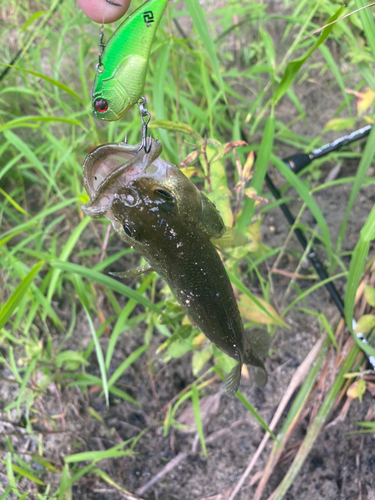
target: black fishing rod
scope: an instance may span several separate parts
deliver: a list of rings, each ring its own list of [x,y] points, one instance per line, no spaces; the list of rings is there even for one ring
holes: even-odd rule
[[[368,125],[334,141],[314,150],[310,153],[299,153],[283,159],[283,162],[292,170],[297,174],[306,167],[314,160],[325,156],[332,152],[336,151],[341,148],[356,141],[368,136],[372,128],[372,125]]]
[[[325,145],[308,153],[296,154],[283,159],[284,164],[296,174],[304,169],[314,160],[325,156],[332,152],[336,151],[345,146],[368,136],[372,128],[372,125],[368,125],[350,134],[340,138],[331,143]],[[314,249],[311,246],[307,256],[322,281],[327,280],[329,276],[326,270],[316,254]],[[324,284],[342,317],[345,318],[344,307],[344,303],[334,284],[331,282]],[[277,201],[283,198],[271,179],[267,172],[265,178],[268,187]],[[295,224],[296,220],[285,203],[281,203],[280,208],[291,227]],[[294,228],[294,232],[303,249],[306,250],[308,246],[307,240],[303,232],[300,228]],[[375,370],[375,358],[363,351],[373,370]],[[357,338],[364,343],[369,344],[362,333],[357,333]]]

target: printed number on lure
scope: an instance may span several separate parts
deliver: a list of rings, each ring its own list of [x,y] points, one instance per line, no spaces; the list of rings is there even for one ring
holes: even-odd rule
[[[155,33],[160,21],[168,0],[148,0],[122,23],[109,40],[99,58],[92,97],[93,113],[96,118],[111,121],[120,119],[138,100],[143,92],[149,56]],[[105,47],[101,39],[100,46]]]

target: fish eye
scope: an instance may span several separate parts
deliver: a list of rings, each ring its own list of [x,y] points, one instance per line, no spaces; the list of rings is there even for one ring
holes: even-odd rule
[[[133,236],[131,231],[128,226],[124,225],[123,228],[126,235],[132,238]]]
[[[159,194],[163,197],[167,199],[172,199],[173,197],[173,195],[167,191],[162,189],[156,189],[155,192]]]
[[[106,100],[101,98],[99,98],[95,100],[94,105],[96,110],[101,113],[105,112],[108,108],[108,104]]]

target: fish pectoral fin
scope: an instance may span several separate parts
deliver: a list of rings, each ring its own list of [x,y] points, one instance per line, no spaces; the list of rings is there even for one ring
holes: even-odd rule
[[[256,367],[254,369],[255,373],[255,377],[254,380],[257,387],[261,388],[265,386],[267,382],[268,378],[268,376],[266,371],[264,368]]]
[[[201,203],[201,215],[199,223],[199,227],[211,238],[219,239],[224,234],[225,230],[225,226],[220,214],[213,203],[202,193],[200,193]]]
[[[228,228],[227,226],[225,233],[219,238],[211,238],[211,242],[216,245],[222,248],[233,248],[243,246],[248,243],[249,243],[249,239],[243,234],[234,228]]]
[[[224,382],[223,386],[223,390],[226,396],[230,397],[234,396],[238,389],[240,384],[241,374],[242,363],[237,363],[227,376]]]
[[[146,265],[139,266],[135,268],[128,271],[120,272],[109,272],[110,275],[115,277],[122,278],[131,278],[152,270],[152,267],[148,264],[144,264]]]

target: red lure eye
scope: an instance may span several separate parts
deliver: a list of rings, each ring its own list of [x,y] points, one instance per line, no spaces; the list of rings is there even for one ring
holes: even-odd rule
[[[98,112],[102,113],[106,111],[107,111],[108,107],[107,101],[99,97],[94,103],[95,108]]]

